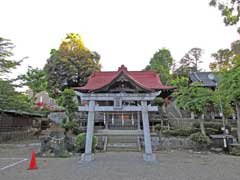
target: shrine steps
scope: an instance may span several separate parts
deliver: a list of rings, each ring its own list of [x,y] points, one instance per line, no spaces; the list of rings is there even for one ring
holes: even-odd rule
[[[110,135],[115,136],[139,136],[143,135],[143,131],[141,130],[122,130],[120,129],[116,130],[100,129],[102,130],[98,130],[93,134],[98,136],[99,135],[112,136]]]
[[[138,140],[138,136],[136,135],[130,134],[132,135],[128,135],[124,134],[126,135],[109,135],[108,138],[107,146],[106,151],[140,151],[139,146]]]

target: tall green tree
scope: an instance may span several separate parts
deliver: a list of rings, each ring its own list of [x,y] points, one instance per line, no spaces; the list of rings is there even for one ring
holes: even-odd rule
[[[64,107],[66,116],[67,116],[67,120],[66,118],[63,122],[63,126],[67,132],[68,129],[72,129],[76,124],[74,119],[75,115],[75,113],[77,110],[77,101],[75,92],[71,89],[65,89],[61,94],[61,95],[58,99],[58,104],[63,107]]]
[[[238,0],[210,0],[210,6],[216,7],[221,11],[225,25],[234,25],[238,23],[240,15],[240,1]]]
[[[33,109],[30,103],[30,99],[25,95],[19,92],[15,91],[15,86],[10,82],[12,81],[8,81],[0,79],[0,103],[0,109],[7,110],[16,110],[29,111],[33,111]]]
[[[46,74],[44,70],[37,68],[33,68],[30,66],[29,65],[27,72],[24,74],[19,76],[18,79],[20,79],[22,81],[22,85],[25,86],[27,86],[32,90],[33,94],[33,98],[34,98],[36,94],[42,91],[46,90],[47,86]]]
[[[213,100],[213,91],[210,89],[204,87],[202,83],[193,83],[189,86],[191,87],[183,87],[179,89],[178,95],[176,98],[177,106],[182,109],[191,111],[192,112],[199,117],[199,119],[201,131],[202,134],[206,135],[204,126],[204,122],[203,115],[206,115],[207,112],[209,107],[213,105],[214,101]]]
[[[69,33],[60,45],[59,49],[55,49],[51,50],[50,58],[47,61],[47,63],[44,68],[47,76],[46,76],[48,87],[48,92],[51,97],[55,97],[59,96],[61,92],[66,88],[74,87],[79,86],[83,86],[87,82],[87,78],[95,71],[99,71],[101,67],[100,62],[100,55],[95,52],[91,52],[84,44],[79,34]]]
[[[231,43],[231,49],[221,49],[217,51],[218,52],[212,54],[212,57],[214,57],[215,61],[209,65],[210,69],[213,71],[218,72],[222,72],[230,70],[238,64],[240,64],[240,40],[238,40]]]
[[[31,106],[30,106],[28,97],[25,95],[16,91],[15,89],[16,85],[13,84],[13,80],[4,80],[3,76],[6,74],[11,72],[11,70],[16,68],[22,61],[23,60],[17,61],[12,60],[13,53],[12,51],[14,47],[13,43],[10,40],[0,37],[0,103],[0,109],[7,110],[20,110],[29,111],[31,110]]]
[[[11,59],[13,55],[12,48],[13,50],[14,46],[12,42],[8,39],[7,39],[0,37],[0,76],[5,74],[11,72],[12,69],[17,68],[15,67],[21,64],[22,60],[18,61],[15,61]]]
[[[215,53],[212,54],[212,57],[214,57],[215,61],[211,63],[210,64],[209,66],[211,70],[217,72],[221,72],[227,70],[229,70],[234,66],[233,61],[233,52],[231,50],[227,49],[221,49],[219,50]]]
[[[58,100],[59,105],[60,105],[65,108],[65,112],[68,118],[68,119],[72,120],[74,119],[74,115],[77,110],[77,101],[75,92],[71,89],[65,89],[61,94],[60,98]]]
[[[183,57],[180,61],[180,67],[176,69],[174,73],[178,75],[179,76],[183,76],[187,77],[189,72],[191,71],[195,72],[200,70],[199,68],[199,64],[202,63],[201,58],[203,52],[204,51],[200,48],[195,47],[195,48],[190,49]]]
[[[150,61],[149,65],[146,66],[145,70],[152,70],[159,74],[160,74],[161,79],[162,83],[166,84],[170,83],[171,77],[171,73],[170,75],[171,68],[173,64],[173,59],[169,50],[165,48],[161,48],[163,49],[159,49],[153,56]]]
[[[236,66],[230,70],[225,72],[222,76],[219,83],[219,88],[222,95],[228,99],[229,103],[234,102],[236,111],[237,113],[237,127],[238,141],[240,141],[240,65],[238,65]]]

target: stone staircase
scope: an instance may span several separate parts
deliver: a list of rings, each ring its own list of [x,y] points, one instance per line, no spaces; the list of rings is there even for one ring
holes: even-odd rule
[[[143,134],[142,130],[97,130],[99,131],[95,132],[95,135],[100,136],[105,136],[107,140],[105,147],[105,151],[141,151],[140,141],[139,137],[142,136],[143,136]]]
[[[108,138],[107,149],[105,150],[110,151],[130,151],[134,152],[136,151],[140,151],[139,143],[138,140],[138,136],[134,135],[109,135]]]

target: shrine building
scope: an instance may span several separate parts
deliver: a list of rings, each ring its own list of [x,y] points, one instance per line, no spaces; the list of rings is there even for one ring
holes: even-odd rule
[[[87,112],[87,126],[86,135],[87,133],[86,141],[85,152],[81,157],[83,161],[90,161],[93,159],[92,148],[92,140],[94,133],[94,126],[100,126],[110,131],[119,130],[119,129],[124,130],[130,129],[142,132],[144,139],[144,149],[143,159],[147,161],[151,161],[155,159],[155,155],[153,154],[151,142],[150,127],[149,123],[151,120],[148,115],[153,112],[158,112],[158,107],[152,105],[152,101],[157,97],[162,97],[164,98],[171,94],[175,87],[171,86],[163,85],[158,74],[152,71],[128,71],[126,67],[123,65],[116,71],[107,71],[95,72],[90,76],[86,85],[82,87],[78,87],[74,89],[80,100],[80,105],[78,108],[78,112]]]

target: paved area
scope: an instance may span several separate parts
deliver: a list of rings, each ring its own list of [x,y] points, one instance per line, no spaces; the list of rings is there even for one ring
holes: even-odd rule
[[[79,158],[64,158],[60,159],[48,158],[37,158],[38,168],[39,169],[31,171],[27,170],[29,161],[26,161],[17,165],[6,169],[0,172],[0,179],[3,180],[69,180],[240,180],[240,157],[228,156],[221,154],[199,154],[181,151],[176,151],[172,152],[157,152],[157,162],[148,163],[143,161],[141,153],[131,152],[119,152],[97,153],[95,156],[95,161],[83,164],[79,162]],[[36,147],[10,147],[4,147],[0,146],[0,168],[10,163],[16,162],[17,160],[6,158],[30,158],[32,149],[36,149]]]

